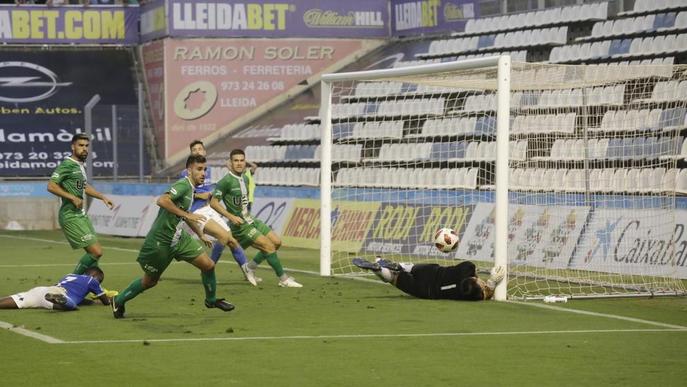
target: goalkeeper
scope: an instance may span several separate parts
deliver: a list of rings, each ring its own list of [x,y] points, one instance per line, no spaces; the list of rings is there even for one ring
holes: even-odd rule
[[[370,270],[383,281],[390,283],[404,292],[415,297],[426,299],[445,299],[475,301],[492,299],[495,287],[505,277],[505,270],[501,265],[492,268],[490,277],[486,282],[477,276],[475,264],[469,261],[465,261],[453,266],[443,266],[436,264],[415,264],[397,263],[379,258],[373,263],[360,258],[353,258],[352,263],[362,269]]]

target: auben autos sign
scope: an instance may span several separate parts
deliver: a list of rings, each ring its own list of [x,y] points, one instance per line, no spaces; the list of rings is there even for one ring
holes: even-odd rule
[[[16,51],[8,49],[0,52],[0,176],[48,176],[62,160],[70,155],[70,142],[72,134],[84,131],[84,120],[83,107],[95,93],[101,96],[101,104],[93,111],[92,154],[95,175],[111,175],[113,166],[112,144],[114,139],[110,104],[117,104],[119,170],[120,174],[138,174],[138,159],[130,155],[138,155],[138,114],[133,77],[130,72],[120,70],[132,66],[130,55],[124,50],[36,51]]]

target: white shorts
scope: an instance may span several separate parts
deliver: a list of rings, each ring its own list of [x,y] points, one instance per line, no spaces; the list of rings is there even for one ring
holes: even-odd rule
[[[209,220],[212,220],[219,225],[226,231],[231,235],[231,231],[228,225],[226,220],[217,212],[208,205],[206,205],[194,211],[194,215],[195,214],[201,215],[205,217],[205,221],[199,224],[202,230],[204,230],[206,225]],[[197,235],[193,231],[185,222],[182,226],[189,234],[197,238]],[[207,233],[208,238],[214,241],[216,239]]]
[[[64,288],[57,286],[44,286],[42,287],[36,287],[22,293],[18,293],[10,296],[14,301],[19,309],[38,308],[53,309],[53,304],[45,299],[45,295],[49,293],[53,294],[58,293],[66,295],[66,291]]]

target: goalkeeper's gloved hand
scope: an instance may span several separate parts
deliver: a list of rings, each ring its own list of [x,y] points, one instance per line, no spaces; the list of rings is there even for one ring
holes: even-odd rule
[[[496,266],[491,269],[489,279],[487,280],[487,284],[490,288],[494,288],[504,279],[506,272],[504,267],[502,266]]]

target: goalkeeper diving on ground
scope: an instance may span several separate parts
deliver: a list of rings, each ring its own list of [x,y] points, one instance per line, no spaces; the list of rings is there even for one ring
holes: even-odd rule
[[[505,275],[505,269],[501,266],[492,267],[488,281],[484,281],[477,276],[475,263],[469,261],[465,261],[453,266],[443,266],[436,264],[415,264],[397,263],[377,257],[374,263],[361,258],[353,258],[352,263],[357,267],[371,271],[383,281],[391,284],[402,291],[412,296],[424,299],[447,299],[472,301],[487,300],[493,297],[495,288]]]

